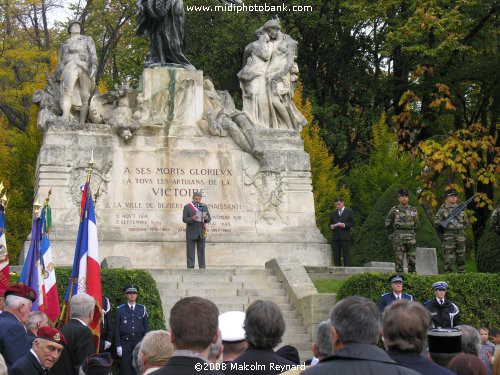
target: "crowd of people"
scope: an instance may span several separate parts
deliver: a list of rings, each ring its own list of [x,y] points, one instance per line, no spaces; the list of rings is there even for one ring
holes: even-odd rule
[[[0,374],[49,374],[53,375],[110,374],[113,361],[110,351],[113,346],[120,361],[120,374],[193,375],[201,373],[210,375],[261,374],[309,375],[342,373],[359,374],[500,375],[500,331],[456,325],[457,321],[435,311],[428,305],[417,302],[402,290],[403,277],[394,274],[389,280],[393,290],[381,296],[378,306],[364,297],[354,296],[339,301],[332,308],[329,319],[318,325],[309,361],[301,362],[296,348],[286,345],[275,351],[282,341],[286,329],[284,317],[277,304],[268,300],[257,300],[250,304],[245,312],[232,311],[221,314],[214,303],[201,297],[186,297],[177,302],[169,313],[169,330],[150,331],[146,307],[136,303],[138,291],[137,285],[129,285],[124,290],[128,302],[117,307],[115,315],[114,341],[107,333],[106,315],[112,310],[108,307],[102,327],[102,352],[98,353],[93,341],[93,333],[88,326],[94,314],[95,300],[83,292],[72,297],[69,320],[60,330],[52,327],[44,313],[30,310],[37,293],[27,285],[15,284],[5,291],[5,302],[0,318]],[[446,282],[434,283],[437,305],[445,301]]]

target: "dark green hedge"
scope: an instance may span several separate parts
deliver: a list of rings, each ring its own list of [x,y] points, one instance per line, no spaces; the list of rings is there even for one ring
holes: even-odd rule
[[[500,236],[494,232],[491,228],[491,217],[486,224],[486,228],[478,244],[476,252],[476,264],[478,272],[491,272],[496,273],[500,272]]]
[[[113,308],[113,317],[114,315],[114,310],[117,306],[126,302],[123,290],[124,286],[131,284],[136,284],[139,288],[139,294],[137,302],[146,306],[148,312],[150,325],[151,330],[160,329],[165,329],[165,325],[161,301],[155,282],[151,275],[147,272],[142,270],[105,269],[101,271],[101,279],[103,291],[103,295],[109,298]],[[71,271],[71,267],[58,267],[56,270],[56,276],[60,301],[62,305]]]
[[[500,274],[472,273],[468,274],[424,275],[409,274],[405,275],[405,286],[404,291],[413,295],[416,301],[424,302],[435,297],[430,285],[437,281],[446,281],[449,285],[446,297],[457,304],[460,310],[460,318],[462,323],[477,327],[481,326],[500,327],[500,296],[498,292],[500,283]],[[381,294],[390,291],[390,286],[387,280],[390,274],[380,273],[365,273],[350,277],[341,287],[337,295],[338,300],[354,295],[364,296],[377,303]]]
[[[144,304],[147,308],[151,330],[166,329],[161,301],[154,279],[148,272],[141,270],[109,269],[101,270],[101,279],[103,291],[103,295],[107,296],[112,304],[114,317],[114,309],[119,305],[126,302],[123,290],[125,285],[136,284],[139,288],[139,292],[138,303]],[[60,302],[62,307],[69,277],[71,272],[71,267],[56,267],[56,277]],[[11,274],[11,283],[17,283],[20,275],[15,274]]]
[[[375,261],[394,262],[394,254],[392,244],[385,230],[384,223],[389,210],[394,206],[398,204],[398,190],[401,189],[400,184],[394,184],[385,191],[380,198],[374,205],[370,214],[361,229],[351,252],[351,258],[353,266],[363,266],[366,262]],[[442,270],[443,264],[443,254],[441,242],[438,237],[432,225],[421,206],[414,195],[410,192],[410,199],[409,203],[417,208],[419,216],[419,226],[417,230],[417,246],[436,248],[437,252],[439,270]]]

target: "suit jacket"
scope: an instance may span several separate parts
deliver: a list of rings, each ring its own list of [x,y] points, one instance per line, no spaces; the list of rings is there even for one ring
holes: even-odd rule
[[[79,375],[79,368],[85,359],[96,352],[93,341],[93,337],[90,328],[86,326],[76,319],[70,319],[67,324],[62,327],[61,331],[65,338],[66,338],[67,344],[63,350],[61,356],[56,364],[54,365],[53,370],[55,375]]]
[[[224,375],[220,372],[209,370],[204,369],[208,364],[199,358],[194,357],[180,356],[172,356],[168,361],[166,365],[160,369],[154,372],[155,375],[196,375],[200,374],[211,375]],[[199,371],[196,370],[196,365],[201,366]]]
[[[6,311],[4,311],[0,316],[0,352],[4,357],[6,364],[9,369],[15,362],[26,355],[30,351],[31,345],[28,339],[27,332],[25,328],[19,320],[12,314]]]
[[[381,313],[385,310],[386,307],[396,301],[396,298],[393,292],[390,292],[382,294],[377,304]],[[401,298],[402,299],[406,299],[410,301],[413,301],[413,296],[409,294],[406,293],[402,293]]]
[[[350,236],[350,229],[355,225],[354,216],[353,210],[349,208],[345,207],[341,215],[339,215],[338,210],[331,211],[329,225],[340,223],[344,223],[346,228],[336,227],[332,231],[332,240],[342,240],[349,241],[351,237]]]
[[[183,213],[183,222],[186,223],[186,239],[191,240],[202,238],[204,234],[203,223],[192,220],[195,215],[189,204],[184,206]],[[200,212],[201,210],[209,217],[204,223],[209,223],[211,219],[209,211],[207,206],[203,204],[200,204]]]
[[[424,375],[454,375],[454,372],[431,361],[423,357],[419,354],[415,353],[408,353],[388,352],[388,354],[393,360],[402,365],[419,372]]]
[[[233,361],[232,366],[224,372],[227,375],[249,374],[262,375],[271,375],[280,374],[282,371],[279,366],[295,366],[296,368],[296,364],[278,355],[271,349],[263,349],[250,346],[246,351]],[[238,365],[242,366],[245,364],[254,364],[256,363],[263,366],[261,370],[243,370],[242,367],[238,368]],[[270,366],[271,363],[278,366]]]
[[[37,358],[31,352],[27,352],[29,353],[17,361],[15,363],[9,370],[9,375],[33,375],[38,374],[42,375],[46,374],[53,375],[52,369],[48,369],[48,373],[45,373]]]

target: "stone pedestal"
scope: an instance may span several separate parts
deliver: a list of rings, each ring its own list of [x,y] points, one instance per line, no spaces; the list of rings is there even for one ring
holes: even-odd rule
[[[438,269],[436,249],[434,248],[428,248],[416,247],[416,270],[418,274],[429,275],[433,275],[438,274]]]
[[[263,266],[265,262],[277,256],[294,256],[306,265],[329,265],[329,246],[316,227],[309,161],[298,132],[291,130],[257,129],[256,137],[263,154],[261,161],[243,151],[230,137],[209,136],[203,114],[202,73],[163,68],[145,70],[141,84],[142,95],[149,101],[151,120],[141,123],[131,139],[122,139],[111,125],[99,124],[60,126],[58,122],[44,124],[44,139],[37,162],[36,191],[41,200],[52,187],[53,231],[51,238],[54,258],[59,266],[72,264],[79,219],[80,188],[85,182],[85,169],[93,151],[95,167],[91,185],[94,194],[99,190],[96,208],[100,259],[112,256],[128,256],[136,268],[185,267],[185,225],[182,221],[183,206],[190,202],[193,191],[201,191],[212,216],[206,248],[207,267],[233,265]]]

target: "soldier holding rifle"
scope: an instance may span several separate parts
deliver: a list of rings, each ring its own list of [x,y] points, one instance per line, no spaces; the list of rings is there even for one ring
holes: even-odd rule
[[[465,209],[467,205],[474,197],[457,206],[458,198],[456,189],[449,189],[446,194],[446,202],[439,209],[435,217],[435,226],[443,235],[444,259],[444,269],[445,273],[449,273],[453,272],[453,267],[454,259],[456,256],[457,272],[461,273],[465,273],[466,245],[466,238],[465,231],[469,224]]]

